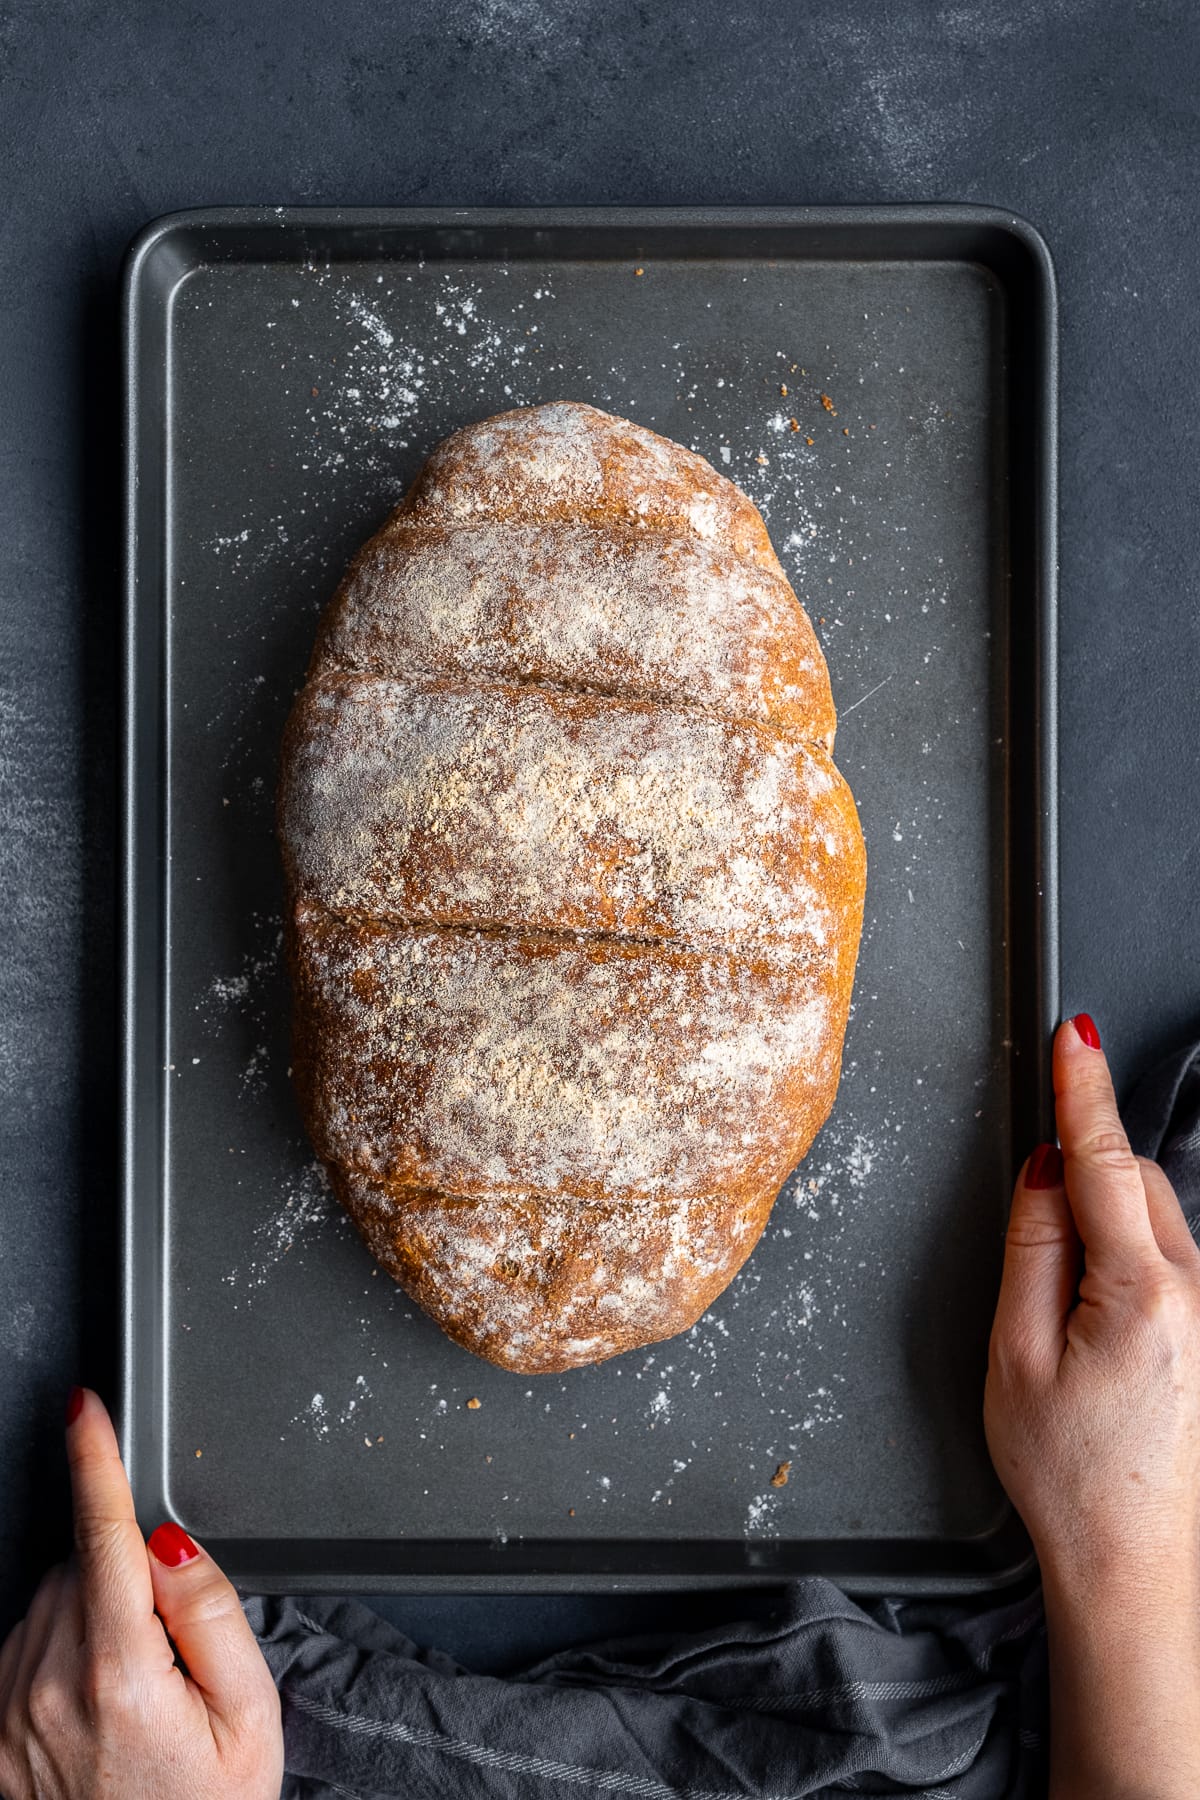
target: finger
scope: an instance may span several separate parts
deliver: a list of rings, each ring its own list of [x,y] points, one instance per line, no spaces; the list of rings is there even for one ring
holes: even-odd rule
[[[1093,1267],[1120,1266],[1129,1270],[1139,1262],[1160,1260],[1141,1172],[1120,1119],[1104,1051],[1086,1042],[1074,1020],[1061,1024],[1054,1039],[1053,1070],[1058,1130],[1064,1156],[1066,1189],[1075,1222]],[[1079,1015],[1091,1032],[1095,1029],[1085,1015]]]
[[[1200,1268],[1200,1251],[1194,1239],[1173,1186],[1160,1165],[1150,1159],[1138,1156],[1137,1160],[1145,1189],[1152,1229],[1162,1254],[1171,1261],[1183,1267]]]
[[[23,1707],[33,1676],[42,1661],[60,1598],[65,1569],[60,1563],[48,1570],[34,1595],[24,1622],[24,1630],[6,1703],[19,1709]]]
[[[92,1391],[83,1388],[78,1413],[67,1425],[67,1451],[73,1495],[75,1540],[86,1634],[90,1647],[101,1653],[130,1654],[151,1645],[156,1627],[153,1614],[154,1599],[145,1547],[112,1423],[101,1399]]]
[[[12,1629],[0,1650],[0,1722],[5,1717],[26,1630],[26,1621],[23,1617]]]
[[[209,1714],[232,1732],[243,1726],[247,1717],[279,1705],[269,1669],[243,1611],[237,1592],[213,1559],[175,1523],[161,1524],[147,1541],[156,1610],[204,1698]]]
[[[17,1650],[24,1631],[23,1619],[13,1630],[0,1648],[0,1794],[14,1797],[23,1791],[21,1786],[27,1779],[28,1770],[18,1746],[20,1742],[18,1725],[16,1735],[9,1730],[8,1703],[8,1692],[15,1667]]]
[[[77,1555],[73,1550],[65,1563],[57,1602],[46,1647],[47,1656],[60,1649],[63,1654],[75,1655],[84,1648],[86,1635],[84,1625],[81,1586]]]
[[[50,1569],[35,1595],[28,1615],[19,1621],[0,1648],[0,1718],[4,1715],[23,1655],[28,1661],[26,1649],[27,1637],[31,1630],[40,1630],[39,1619],[42,1606],[47,1603],[42,1590],[54,1579],[53,1605],[47,1605],[49,1625],[42,1642],[42,1656],[48,1655],[58,1641],[67,1653],[77,1652],[82,1642],[82,1621],[77,1568],[69,1561]]]
[[[1081,1265],[1082,1247],[1066,1197],[1061,1154],[1054,1145],[1043,1145],[1027,1160],[1016,1183],[1006,1236],[1003,1272],[992,1337],[993,1351],[1052,1370],[1058,1366],[1066,1347],[1067,1318],[1075,1299]]]

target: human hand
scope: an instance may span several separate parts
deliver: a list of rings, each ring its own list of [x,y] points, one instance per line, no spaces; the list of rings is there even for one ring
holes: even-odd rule
[[[1017,1184],[1008,1228],[1003,1281],[991,1341],[984,1414],[989,1446],[1001,1480],[1026,1523],[1045,1576],[1095,1570],[1160,1583],[1169,1592],[1192,1580],[1200,1593],[1200,1257],[1170,1183],[1156,1163],[1134,1157],[1119,1119],[1106,1059],[1068,1021],[1056,1033],[1053,1064],[1061,1155],[1051,1148],[1029,1159]]]
[[[1155,1162],[1134,1157],[1119,1118],[1108,1067],[1090,1018],[1059,1026],[1052,1056],[1060,1150],[1039,1145],[1016,1182],[985,1391],[985,1429],[996,1471],[1030,1532],[1042,1570],[1051,1656],[1053,1795],[1166,1798],[1200,1793],[1200,1255],[1170,1183]]]
[[[68,1411],[67,1444],[73,1495],[76,1546],[69,1560],[48,1571],[23,1618],[0,1648],[0,1793],[13,1800],[278,1800],[284,1772],[279,1696],[233,1587],[210,1557],[174,1525],[159,1526],[147,1545],[136,1522],[132,1497],[109,1414],[95,1392],[76,1389]],[[185,1665],[176,1664],[172,1641]]]

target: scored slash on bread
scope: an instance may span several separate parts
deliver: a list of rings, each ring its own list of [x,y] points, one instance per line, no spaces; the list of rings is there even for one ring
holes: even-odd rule
[[[751,501],[693,452],[585,405],[560,403],[505,414],[460,431],[435,450],[400,507],[354,559],[322,620],[308,676],[285,732],[278,815],[289,891],[286,933],[295,994],[294,1069],[305,1124],[335,1188],[376,1258],[454,1340],[509,1369],[550,1371],[590,1362],[685,1330],[724,1288],[757,1241],[781,1183],[806,1150],[833,1105],[861,926],[866,859],[853,796],[831,761],[835,717],[824,658]]]
[[[714,712],[719,716],[778,726],[798,738],[833,746],[834,712],[827,671],[810,622],[777,565],[767,569],[721,544],[620,518],[527,523],[511,516],[452,524],[430,523],[427,510],[410,513],[406,503],[359,552],[321,623],[309,676],[335,669],[535,681]]]
[[[843,862],[859,829],[853,803],[824,750],[781,737],[772,729],[648,701],[479,679],[391,676],[326,669],[311,685],[288,735],[291,776],[284,820],[296,890],[337,911],[403,920],[623,933],[703,946],[820,945],[830,927],[824,877]]]

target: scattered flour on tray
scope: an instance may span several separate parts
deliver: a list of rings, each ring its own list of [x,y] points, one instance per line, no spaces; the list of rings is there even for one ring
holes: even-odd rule
[[[353,1388],[341,1408],[336,1411],[332,1410],[333,1404],[322,1391],[315,1392],[309,1402],[290,1418],[290,1424],[306,1426],[317,1440],[329,1439],[332,1425],[354,1428],[356,1434],[363,1430],[363,1410],[365,1402],[372,1398],[372,1391],[365,1377],[360,1374],[355,1379]],[[369,1446],[372,1440],[369,1436],[367,1442]]]
[[[273,1210],[254,1224],[251,1235],[252,1253],[249,1258],[228,1271],[223,1279],[230,1287],[240,1290],[254,1290],[265,1286],[271,1273],[294,1247],[312,1245],[332,1231],[344,1233],[352,1227],[330,1193],[322,1165],[314,1160],[291,1176]]]
[[[372,1397],[372,1390],[362,1374],[356,1376],[354,1390],[339,1415],[339,1423],[348,1424],[355,1421],[354,1415],[364,1401]]]
[[[207,1036],[217,1039],[228,1033],[235,1019],[245,1038],[248,1030],[256,1039],[238,1074],[240,1094],[255,1097],[264,1092],[272,1056],[272,1041],[278,1037],[280,1022],[272,1002],[271,983],[279,977],[282,954],[282,929],[279,914],[254,914],[248,923],[253,945],[243,953],[241,965],[235,974],[213,976],[193,1007]]]
[[[318,1438],[327,1438],[329,1434],[329,1425],[328,1412],[323,1394],[317,1391],[301,1413],[293,1416],[291,1423],[295,1424],[303,1422],[311,1426],[314,1435]]]
[[[779,1515],[785,1503],[784,1496],[778,1491],[754,1496],[748,1504],[744,1527],[746,1536],[769,1537],[778,1537],[780,1533]]]
[[[336,369],[325,375],[307,410],[309,452],[316,470],[341,468],[350,454],[357,470],[395,476],[396,454],[414,442],[423,454],[434,446],[421,437],[421,420],[431,410],[442,410],[447,393],[460,390],[463,379],[507,371],[505,403],[516,407],[533,397],[533,382],[527,392],[522,380],[536,335],[521,302],[507,321],[490,319],[481,312],[481,291],[468,280],[446,276],[436,289],[405,296],[406,329],[386,322],[381,309],[394,297],[395,288],[370,297],[341,282],[333,290],[333,305],[344,326],[344,346]]]
[[[646,1415],[652,1427],[657,1424],[669,1422],[671,1415],[671,1398],[667,1389],[663,1388],[658,1390],[649,1403],[646,1409]]]

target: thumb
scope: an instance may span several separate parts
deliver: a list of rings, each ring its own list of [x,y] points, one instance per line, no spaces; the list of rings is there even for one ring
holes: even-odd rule
[[[147,1542],[155,1608],[207,1707],[211,1718],[233,1733],[264,1725],[271,1716],[278,1724],[279,1704],[271,1673],[244,1614],[236,1590],[211,1557],[174,1522],[160,1523]]]
[[[1056,1369],[1065,1350],[1067,1317],[1074,1302],[1080,1273],[1081,1243],[1065,1193],[1062,1152],[1054,1144],[1042,1144],[1029,1157],[1016,1184],[1006,1235],[1002,1281],[992,1338],[993,1347],[1000,1355],[1049,1372]]]

